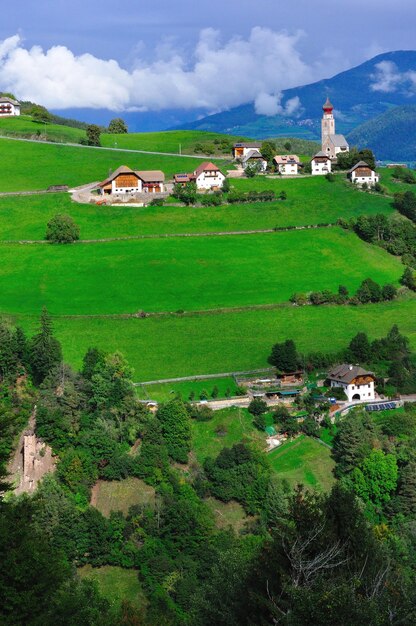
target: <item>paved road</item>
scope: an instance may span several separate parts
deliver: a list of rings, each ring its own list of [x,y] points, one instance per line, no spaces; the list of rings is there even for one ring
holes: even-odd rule
[[[143,150],[109,147],[88,146],[80,144],[48,141],[42,141],[8,136],[0,135],[0,139],[6,139],[16,141],[26,142],[40,144],[45,144],[57,146],[65,146],[88,149],[113,151],[117,152],[134,153],[155,155],[164,156],[171,156],[196,159],[201,159],[206,160],[208,155],[198,155],[196,154],[192,155],[175,153]],[[209,157],[213,159],[218,160],[232,161],[229,156],[215,156],[217,155]]]

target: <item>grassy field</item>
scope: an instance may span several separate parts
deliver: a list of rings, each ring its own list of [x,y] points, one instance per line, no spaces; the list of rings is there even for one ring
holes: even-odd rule
[[[109,173],[121,165],[126,165],[134,169],[160,169],[164,172],[167,179],[171,178],[175,172],[192,171],[201,163],[201,159],[193,159],[187,157],[128,153],[120,151],[113,151],[103,150],[87,147],[70,147],[58,144],[54,145],[4,139],[0,139],[0,149],[3,154],[8,154],[2,165],[2,175],[0,179],[0,191],[13,191],[36,190],[44,189],[51,185],[61,185],[76,186],[105,179]],[[219,164],[224,170],[225,165],[222,160]]]
[[[193,310],[286,302],[292,293],[326,289],[336,290],[343,283],[354,293],[364,278],[370,277],[380,283],[397,282],[403,270],[399,261],[380,248],[364,243],[350,232],[337,228],[327,229],[280,232],[266,235],[227,236],[223,237],[154,239],[68,246],[37,245],[33,246],[3,245],[0,273],[0,311],[6,313],[34,313],[46,305],[52,314],[78,315],[132,313],[140,310],[157,311]]]
[[[335,465],[332,459],[330,450],[314,439],[302,435],[292,441],[288,442],[271,452],[268,456],[272,466],[279,478],[286,480],[292,487],[300,483],[308,487],[319,489],[325,491],[330,489],[334,481],[332,471]]]
[[[203,380],[188,381],[176,383],[170,383],[147,385],[137,387],[137,393],[141,399],[148,399],[155,400],[159,402],[166,402],[178,395],[184,400],[190,399],[190,395],[193,391],[196,400],[198,400],[202,392],[207,391],[210,400],[212,392],[215,386],[218,388],[218,398],[225,398],[228,389],[231,396],[235,395],[236,389],[236,384],[233,378],[227,377],[224,378],[219,378]]]
[[[120,511],[126,515],[130,507],[134,505],[147,504],[154,504],[155,492],[154,488],[146,484],[141,479],[130,477],[123,480],[117,481],[105,481],[99,480],[94,487],[92,503],[104,516],[108,517],[111,511]]]
[[[234,407],[214,412],[214,417],[210,420],[205,422],[201,422],[193,420],[192,424],[193,434],[193,450],[198,461],[202,463],[207,457],[216,457],[221,450],[225,447],[230,447],[237,443],[251,441],[261,443],[265,443],[265,435],[253,427],[253,417],[246,409]]]
[[[253,517],[247,516],[242,506],[237,501],[232,501],[225,503],[212,497],[208,497],[205,501],[213,513],[214,515],[217,528],[225,529],[231,526],[237,533],[243,530],[247,523],[255,519]]]
[[[55,331],[63,346],[65,360],[77,368],[81,366],[83,356],[89,347],[96,346],[108,352],[121,350],[135,370],[134,380],[139,381],[156,380],[160,378],[210,374],[231,371],[240,371],[267,367],[267,358],[274,343],[289,338],[295,339],[299,351],[335,351],[345,347],[354,335],[359,331],[367,332],[371,339],[383,337],[394,324],[398,324],[400,331],[410,338],[412,348],[416,350],[416,300],[411,300],[366,306],[294,307],[290,306],[272,310],[247,311],[223,314],[180,316],[141,319],[77,318],[55,317],[54,322]],[[11,320],[20,325],[31,335],[38,329],[38,315],[12,316]]]
[[[169,205],[162,207],[100,207],[72,202],[68,194],[47,194],[38,196],[0,197],[0,239],[43,239],[47,222],[58,212],[69,213],[80,227],[82,239],[124,237],[137,235],[189,233],[265,229],[288,226],[311,225],[321,223],[334,223],[341,216],[347,219],[362,214],[393,213],[390,199],[345,189],[343,183],[335,184],[330,188],[332,192],[330,199],[320,192],[313,178],[299,180],[291,179],[276,187],[277,193],[284,187],[289,196],[287,200],[268,203],[257,203],[238,205],[224,205],[220,207],[182,207]]]
[[[408,184],[393,178],[394,169],[390,168],[381,168],[377,171],[380,173],[380,182],[388,191],[388,193],[392,194],[404,191],[412,191],[416,194],[416,185]]]
[[[80,139],[86,137],[86,133],[83,130],[66,126],[33,121],[31,116],[21,115],[22,116],[0,118],[0,135],[13,136],[36,139],[40,134],[42,138],[51,141],[73,143],[79,143]]]
[[[77,569],[79,577],[94,581],[103,597],[107,599],[114,610],[118,611],[121,606],[123,600],[127,600],[135,607],[142,609],[146,609],[147,601],[145,595],[141,587],[136,570],[129,570],[114,566],[105,566],[94,568],[89,564]]]

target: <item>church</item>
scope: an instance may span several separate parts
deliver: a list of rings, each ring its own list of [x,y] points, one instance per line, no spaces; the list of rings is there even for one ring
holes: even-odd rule
[[[322,130],[322,152],[327,155],[331,160],[336,159],[338,154],[341,153],[349,152],[349,146],[347,141],[342,134],[336,134],[335,129],[335,121],[333,113],[334,108],[328,97],[323,107],[323,114],[321,126]]]

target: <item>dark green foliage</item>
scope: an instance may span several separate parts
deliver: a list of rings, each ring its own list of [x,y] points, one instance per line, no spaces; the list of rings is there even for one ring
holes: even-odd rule
[[[390,284],[387,284],[382,287],[381,297],[383,301],[389,301],[395,299],[397,296],[397,290],[395,286]]]
[[[372,356],[372,352],[370,343],[367,334],[360,331],[351,341],[348,348],[353,358],[359,362],[364,363],[370,362]]]
[[[191,444],[191,424],[189,416],[185,406],[181,400],[174,399],[159,408],[157,413],[157,417],[161,423],[163,436],[166,444],[169,455],[175,460],[183,463],[187,462]]]
[[[407,191],[394,194],[394,208],[400,212],[400,213],[414,222],[416,221],[416,196],[414,192],[410,191]]]
[[[101,134],[101,130],[99,126],[95,124],[89,124],[86,129],[87,143],[88,145],[93,146],[101,146],[100,136]]]
[[[358,150],[356,148],[352,148],[349,152],[340,154],[337,155],[337,162],[336,169],[343,170],[349,170],[357,163],[361,160],[365,162],[374,170],[376,166],[375,163],[375,158],[373,153],[370,149],[366,149]]]
[[[258,414],[255,414],[253,421],[253,424],[257,429],[261,431],[265,431],[267,424],[265,415],[262,413]]]
[[[115,118],[110,121],[108,128],[108,133],[113,134],[123,134],[128,133],[128,128],[126,122],[121,118]]]
[[[38,105],[34,105],[30,111],[30,115],[32,116],[33,121],[42,123],[46,124],[52,122],[52,116],[46,108],[42,106]]]
[[[44,306],[40,319],[40,328],[38,333],[32,337],[29,346],[29,357],[33,377],[36,384],[40,384],[45,378],[54,366],[58,364],[62,361],[62,352],[60,343],[53,335],[53,328],[51,319],[45,307]]]
[[[184,185],[175,184],[172,195],[181,202],[188,206],[196,203],[197,197],[197,189],[196,184],[192,182],[189,182]]]
[[[334,441],[334,457],[337,462],[337,466],[336,470],[339,476],[350,472],[362,462],[370,453],[374,443],[374,427],[369,417],[360,413],[352,413],[347,419],[340,422]]]
[[[293,340],[287,340],[281,343],[277,343],[273,346],[271,355],[268,359],[268,362],[275,367],[279,372],[290,373],[297,371],[299,366],[299,357],[297,353],[295,344]]]
[[[266,412],[268,407],[266,402],[260,398],[253,398],[250,403],[248,407],[248,411],[254,416],[258,416],[261,415]]]
[[[103,365],[105,356],[103,352],[96,348],[89,348],[86,353],[83,359],[83,366],[81,372],[86,379],[90,380],[95,372],[98,365],[99,364]]]
[[[80,236],[80,231],[78,226],[69,215],[63,214],[57,214],[48,223],[45,238],[52,243],[72,243],[78,240]]]
[[[263,141],[261,145],[261,147],[260,151],[263,157],[268,163],[272,162],[274,157],[276,154],[276,146],[274,142],[272,141]]]
[[[211,458],[207,458],[204,464],[204,469],[207,477],[209,492],[214,496],[226,502],[234,499],[242,503],[248,513],[258,512],[264,504],[270,479],[270,470],[265,456],[252,450],[244,444],[237,444],[230,448],[224,448],[215,460]]]
[[[149,204],[149,206],[157,206],[159,207],[164,205],[164,198],[153,198]]]
[[[398,505],[400,512],[407,516],[414,516],[416,513],[416,462],[411,462],[401,469],[399,476],[398,499]]]
[[[380,302],[382,298],[381,286],[370,278],[368,278],[363,281],[361,285],[357,291],[356,296],[361,303]]]
[[[401,284],[405,286],[409,289],[413,291],[416,291],[416,280],[414,271],[410,267],[406,267],[402,276],[400,280]]]

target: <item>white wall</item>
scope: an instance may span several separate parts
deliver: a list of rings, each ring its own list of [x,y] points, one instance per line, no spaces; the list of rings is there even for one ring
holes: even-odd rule
[[[298,173],[298,166],[295,162],[295,164],[289,164],[285,163],[287,164],[278,164],[278,171],[283,175],[297,175]]]
[[[196,183],[197,189],[203,189],[208,190],[214,187],[222,187],[225,177],[221,172],[217,172],[215,176],[209,176],[203,171],[196,179]]]
[[[361,186],[365,183],[367,183],[367,185],[373,185],[378,182],[379,182],[379,175],[375,172],[373,170],[370,176],[357,176],[355,171],[353,171],[351,175],[351,178],[352,182],[359,186]]]
[[[374,382],[369,383],[360,385],[346,384],[335,381],[331,381],[331,388],[335,387],[339,387],[343,388],[349,402],[353,402],[357,401],[363,402],[372,401],[375,399],[375,395]],[[360,398],[359,400],[353,400],[353,395],[359,394]]]
[[[311,171],[312,175],[324,175],[331,171],[331,162],[328,158],[328,160],[324,162],[317,162],[314,160],[312,160],[311,165]]]

